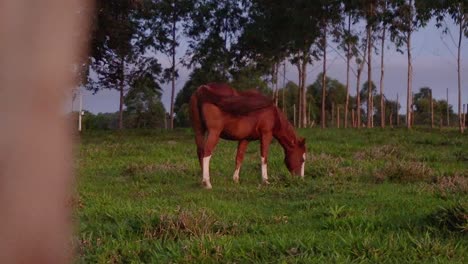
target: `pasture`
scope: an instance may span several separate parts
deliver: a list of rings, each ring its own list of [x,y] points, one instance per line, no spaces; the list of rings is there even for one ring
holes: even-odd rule
[[[404,129],[369,130],[311,129],[299,130],[299,135],[306,137],[308,152],[304,181],[290,176],[284,164],[282,149],[276,141],[271,144],[268,168],[271,185],[261,186],[259,143],[254,141],[249,145],[240,175],[240,185],[232,182],[237,142],[220,141],[211,159],[212,191],[200,188],[201,174],[197,159],[192,131],[188,129],[175,131],[133,130],[121,132],[84,132],[76,149],[77,176],[75,197],[71,200],[77,225],[74,243],[77,249],[79,262],[122,263],[139,262],[152,263],[313,263],[353,262],[360,263],[394,263],[435,262],[466,263],[468,256],[468,136],[459,134],[456,130],[428,130],[419,128],[412,131]]]

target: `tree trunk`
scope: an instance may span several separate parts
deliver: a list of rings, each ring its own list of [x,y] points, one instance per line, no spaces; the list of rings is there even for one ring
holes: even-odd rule
[[[396,125],[398,128],[399,124],[399,120],[400,122],[399,115],[399,96],[397,92],[396,107]]]
[[[350,61],[351,57],[349,40],[347,40],[347,64],[346,83],[346,99],[345,103],[344,120],[344,127],[347,128],[348,122],[349,99],[349,85],[350,65]],[[351,15],[349,15],[348,18],[348,34],[350,34],[351,26]]]
[[[340,128],[340,106],[337,106],[337,128]]]
[[[385,128],[385,105],[383,93],[384,87],[384,82],[383,84],[384,78],[384,58],[385,42],[386,30],[386,26],[384,23],[382,31],[381,56],[381,66],[380,87],[380,102],[381,122],[381,128]],[[384,11],[385,11],[387,7],[387,3],[385,0],[384,5]]]
[[[123,128],[123,114],[124,96],[124,80],[125,76],[124,71],[124,60],[125,59],[121,58],[120,74],[119,95],[119,123],[118,127],[121,131]]]
[[[298,71],[298,75],[299,89],[298,114],[298,118],[297,127],[301,128],[302,112],[302,107],[303,109],[302,100],[303,93],[302,88],[302,77],[301,68],[302,70],[301,64],[299,61],[297,65]]]
[[[356,115],[357,121],[357,125],[356,123],[358,130],[361,126],[361,110],[360,105],[361,107],[360,88],[360,80],[361,76],[366,60],[367,48],[365,48],[364,51],[364,53],[362,57],[362,60],[358,66],[357,72],[357,76],[356,80],[357,84],[356,89],[357,93],[356,97],[357,97]],[[367,46],[367,42],[366,45],[364,46]]]
[[[283,81],[282,98],[283,105],[282,106],[283,108],[283,112],[286,113],[286,106],[285,95],[286,85],[285,87],[286,83],[285,84],[286,76],[286,62],[284,62],[283,65]]]
[[[461,97],[462,99],[461,80],[461,43],[463,35],[463,28],[465,21],[465,14],[463,9],[462,8],[462,3],[460,3],[460,5],[459,9],[461,13],[461,17],[459,23],[459,31],[458,48],[457,46],[458,51],[457,58],[458,90],[458,109],[459,127],[460,133],[464,133],[464,128],[462,114]]]
[[[335,111],[335,104],[336,103],[332,102],[331,115],[330,122],[330,126],[333,127],[334,121],[335,112],[334,114]]]
[[[279,63],[277,63],[275,62],[272,66],[272,88],[274,92],[273,93],[273,99],[276,106],[278,106],[279,97],[278,90],[278,73]]]
[[[326,50],[327,40],[327,27],[325,23],[323,31],[323,62],[322,83],[322,90],[321,111],[321,127],[324,128],[326,127],[326,118],[325,107],[326,99],[325,101],[326,95],[326,66],[327,54]]]
[[[449,109],[449,90],[447,87],[446,92],[446,101],[447,105],[446,110],[446,122],[448,128],[450,125]]]
[[[360,104],[361,106],[360,93],[360,82],[361,72],[363,72],[359,69],[358,68],[356,82],[357,82],[356,95],[356,112],[357,128],[359,129],[361,126],[361,111]]]
[[[367,63],[368,67],[368,90],[367,111],[367,128],[371,128],[372,126],[373,111],[372,106],[372,59],[371,61],[372,55],[372,25],[370,21],[369,21],[371,18],[373,14],[373,9],[372,2],[370,2],[369,5],[369,9],[367,31],[367,51],[368,59]]]
[[[172,57],[171,78],[171,93],[170,114],[170,129],[174,129],[174,110],[175,90],[175,77],[176,79],[175,72],[175,68],[176,60],[175,62],[176,48],[176,14],[174,9],[173,15],[172,26],[172,43],[171,52]],[[174,8],[175,9],[175,5]]]
[[[307,102],[306,89],[305,85],[307,73],[307,61],[305,58],[302,65],[302,82],[301,80],[303,94],[302,97],[302,106],[303,104],[302,113],[302,127],[305,128],[307,124]]]
[[[433,102],[432,89],[430,91],[430,99],[431,115],[431,128],[434,128],[434,106]]]
[[[407,41],[407,52],[408,62],[407,83],[407,115],[406,119],[408,129],[411,129],[412,121],[412,67],[411,44],[411,40],[412,28],[410,25],[410,28],[408,32]],[[409,1],[411,11],[410,18],[413,19],[412,8],[412,0]]]
[[[293,122],[295,128],[296,126],[296,106],[294,103],[293,108]]]
[[[351,114],[352,126],[353,128],[356,127],[355,115],[355,111],[353,108]]]

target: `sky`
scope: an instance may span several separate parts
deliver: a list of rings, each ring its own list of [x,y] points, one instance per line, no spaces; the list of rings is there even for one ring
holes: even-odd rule
[[[441,29],[437,29],[433,21],[413,34],[413,91],[417,92],[419,88],[427,86],[433,89],[433,97],[439,99],[446,99],[446,89],[449,88],[449,103],[453,105],[454,111],[458,112],[457,70],[456,47],[449,35],[443,34]],[[401,106],[400,113],[404,113],[406,109],[407,55],[397,52],[394,44],[387,40],[384,63],[385,70],[384,81],[384,93],[387,98],[395,100],[398,93]],[[93,95],[90,91],[83,90],[83,109],[96,113],[103,112],[117,112],[119,105],[119,93],[115,90],[103,90]],[[336,53],[333,48],[329,48],[327,58],[327,76],[337,79],[342,83],[346,83],[346,63],[342,57]],[[461,61],[462,95],[462,103],[468,104],[468,38],[463,38],[462,43]],[[308,66],[306,85],[314,82],[317,76],[322,70],[322,61],[317,61]],[[372,67],[372,78],[378,87],[380,79],[380,55],[373,55]],[[176,85],[176,94],[181,89],[188,78],[190,70],[185,68],[179,68],[179,76]],[[297,72],[296,67],[286,64],[286,81],[292,81],[297,83]],[[163,84],[164,91],[162,99],[167,112],[170,108],[170,84]],[[353,96],[356,90],[355,77],[351,72],[350,92]],[[447,25],[456,39],[457,27],[448,20]],[[169,65],[169,59],[164,56],[159,58],[163,66]],[[361,84],[367,80],[367,65],[361,77]],[[183,56],[185,45],[180,46],[178,52],[178,57]],[[75,102],[75,110],[79,103]],[[279,83],[282,84],[282,76]],[[380,43],[375,44],[380,47]]]

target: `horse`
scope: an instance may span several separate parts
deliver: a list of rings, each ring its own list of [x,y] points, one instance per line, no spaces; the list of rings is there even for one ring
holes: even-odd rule
[[[209,166],[212,153],[220,138],[227,140],[238,141],[235,169],[233,179],[234,183],[239,183],[239,173],[249,141],[260,140],[261,160],[261,169],[262,183],[268,186],[267,162],[269,145],[274,137],[284,149],[285,157],[285,164],[291,174],[304,178],[304,171],[306,154],[305,139],[297,136],[294,129],[283,112],[276,106],[271,99],[254,90],[244,91],[237,91],[226,84],[218,83],[211,83],[199,86],[190,99],[190,117],[195,136],[196,149],[202,172],[202,184],[204,188],[211,189]]]

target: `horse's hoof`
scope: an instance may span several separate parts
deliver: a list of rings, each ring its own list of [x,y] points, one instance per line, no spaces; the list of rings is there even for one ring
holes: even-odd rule
[[[237,178],[238,179],[234,178],[233,181],[235,184],[239,184],[239,179]]]
[[[202,182],[202,184],[203,188],[208,189],[212,189],[212,186],[210,182]]]
[[[267,180],[263,180],[262,183],[265,187],[266,186],[270,185],[270,182]]]

